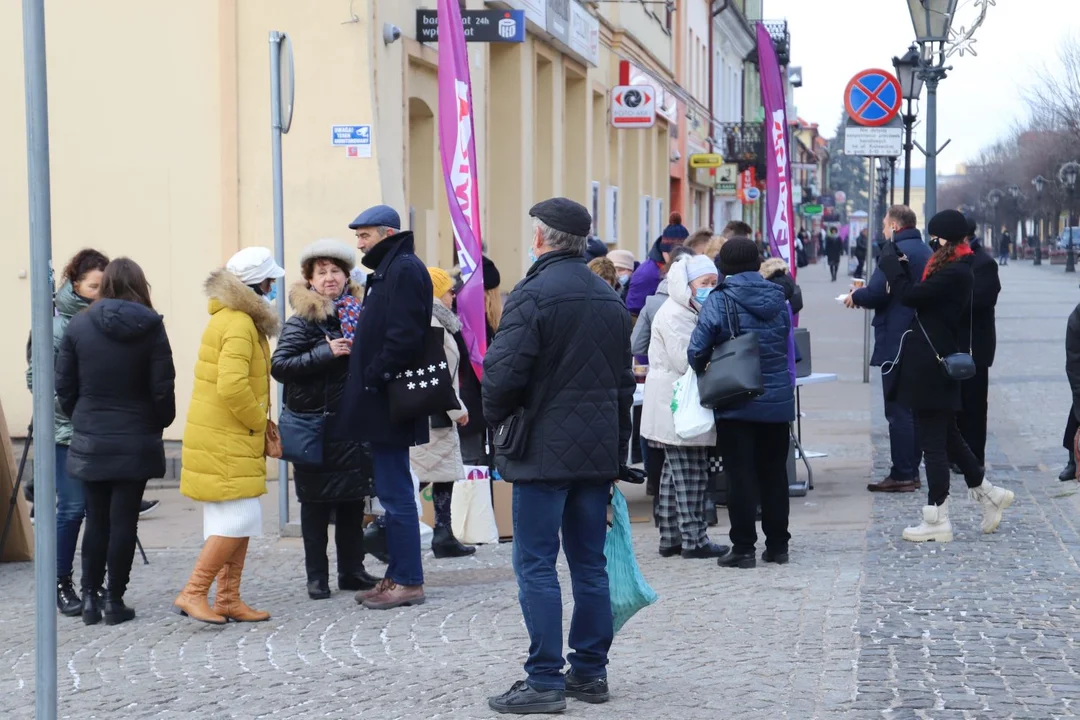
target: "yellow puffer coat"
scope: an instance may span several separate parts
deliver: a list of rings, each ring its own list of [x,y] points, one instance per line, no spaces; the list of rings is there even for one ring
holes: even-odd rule
[[[266,461],[264,455],[264,436],[268,414],[270,353],[267,337],[277,335],[280,323],[273,308],[227,270],[213,271],[205,284],[210,321],[202,337],[195,370],[195,382],[183,438],[181,493],[197,501],[212,502],[258,497],[266,493]]]

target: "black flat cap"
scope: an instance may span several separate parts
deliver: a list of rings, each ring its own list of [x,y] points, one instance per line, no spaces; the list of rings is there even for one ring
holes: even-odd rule
[[[964,240],[968,232],[968,220],[960,211],[952,209],[948,209],[939,212],[931,219],[928,225],[928,231],[931,236],[940,238],[948,242],[958,243]]]
[[[579,237],[587,237],[590,233],[592,225],[592,219],[587,209],[578,203],[567,198],[559,197],[543,201],[533,206],[529,211],[529,215],[538,219],[551,228]]]

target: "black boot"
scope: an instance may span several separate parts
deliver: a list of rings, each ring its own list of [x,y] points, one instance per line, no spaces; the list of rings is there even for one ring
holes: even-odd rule
[[[476,553],[476,548],[472,546],[465,546],[454,536],[450,527],[446,526],[435,527],[431,547],[437,559],[468,556]]]
[[[133,620],[136,616],[134,609],[126,606],[123,601],[122,597],[118,597],[110,595],[104,606],[104,617],[106,625],[114,625]]]
[[[71,574],[63,577],[59,577],[57,583],[57,608],[64,616],[71,617],[76,617],[80,615],[82,611],[82,601],[74,588]]]
[[[738,552],[731,550],[717,560],[718,567],[727,567],[748,569],[756,567],[756,557],[753,551],[749,553]]]
[[[1070,457],[1067,464],[1063,470],[1058,476],[1060,481],[1068,481],[1077,479],[1077,465],[1074,457],[1070,452]]]
[[[321,576],[309,576],[307,584],[307,590],[310,599],[315,600],[327,599],[331,597],[331,593],[328,583],[328,578],[325,574]]]
[[[89,625],[94,625],[99,623],[102,618],[102,603],[97,593],[91,589],[83,588],[82,606],[81,611],[84,624]]]
[[[369,524],[364,532],[364,547],[366,552],[385,564],[389,563],[386,532],[385,527],[380,525],[377,521]]]
[[[362,565],[359,570],[348,574],[338,574],[338,586],[340,590],[347,591],[358,591],[369,590],[375,588],[381,578],[377,578],[368,573]]]

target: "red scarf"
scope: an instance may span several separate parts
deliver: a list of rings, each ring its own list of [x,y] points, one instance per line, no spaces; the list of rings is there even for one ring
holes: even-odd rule
[[[960,243],[957,247],[947,262],[955,262],[964,257],[972,255],[975,253],[967,243]],[[928,262],[923,272],[922,280],[925,280],[930,274],[933,263],[931,258],[931,262]]]

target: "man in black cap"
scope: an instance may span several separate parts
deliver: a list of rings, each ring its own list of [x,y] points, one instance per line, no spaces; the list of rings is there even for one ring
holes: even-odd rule
[[[392,423],[386,385],[393,377],[420,362],[432,312],[433,292],[430,276],[424,263],[415,255],[412,231],[401,232],[398,212],[382,204],[364,211],[348,226],[355,231],[365,266],[373,271],[368,278],[362,310],[357,323],[349,361],[349,373],[341,409],[336,418],[334,432],[340,436],[371,444],[376,494],[385,511],[385,527],[389,564],[384,580],[372,591],[361,591],[355,599],[369,609],[387,609],[425,602],[418,517],[409,462],[409,447],[429,442],[428,418],[397,424]]]
[[[562,712],[568,696],[595,703],[608,700],[606,672],[608,652],[614,634],[604,548],[611,481],[626,477],[635,379],[632,372],[629,315],[615,290],[587,268],[583,253],[592,221],[586,208],[563,197],[540,202],[531,209],[535,230],[528,252],[535,263],[509,297],[499,330],[484,359],[483,412],[495,429],[495,465],[503,479],[513,482],[514,563],[524,620],[531,639],[526,681],[518,682],[506,693],[488,700],[497,712],[516,714]],[[556,567],[561,533],[573,587],[575,607],[569,638],[571,671],[564,677],[562,602]]]

